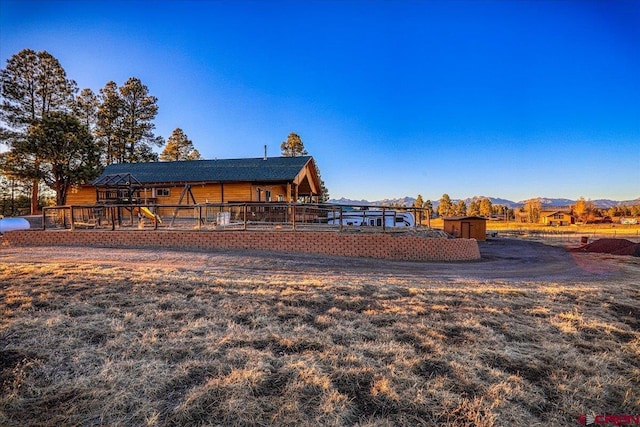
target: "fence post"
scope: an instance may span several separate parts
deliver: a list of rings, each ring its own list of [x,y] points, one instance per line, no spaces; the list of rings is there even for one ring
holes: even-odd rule
[[[383,206],[382,209],[382,228],[383,234],[386,230],[386,207]],[[395,217],[395,214],[394,215]]]
[[[246,204],[244,204],[243,207],[243,230],[246,231],[247,229],[247,210],[248,208]]]
[[[74,207],[72,206],[70,206],[70,220],[71,222],[70,227],[71,231],[73,231],[75,230],[75,226],[74,221],[75,223],[74,216]]]
[[[42,230],[46,230],[46,212],[47,208],[45,206],[42,211]]]
[[[157,205],[155,206],[153,210],[154,218],[153,222],[154,224],[154,230],[157,230],[158,228],[158,224],[160,216],[159,217]]]
[[[292,209],[292,215],[293,229],[295,232],[296,228],[296,206],[294,203]]]

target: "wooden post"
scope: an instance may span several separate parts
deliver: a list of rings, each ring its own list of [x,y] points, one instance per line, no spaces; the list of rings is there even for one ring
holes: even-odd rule
[[[342,206],[340,206],[339,211],[340,217],[339,226],[340,231],[343,231],[343,210]]]
[[[243,230],[246,231],[247,229],[247,210],[248,208],[246,204],[244,204],[243,207]]]
[[[74,210],[73,206],[70,206],[70,217],[71,225],[70,223],[71,231],[73,231],[75,230],[74,217]]]
[[[296,205],[294,204],[293,203],[292,214],[293,229],[295,232],[296,228]]]
[[[47,209],[45,206],[42,211],[42,230],[45,230],[46,228],[46,213]]]

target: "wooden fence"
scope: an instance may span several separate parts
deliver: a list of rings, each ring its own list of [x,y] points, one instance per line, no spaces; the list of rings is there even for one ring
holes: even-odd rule
[[[429,211],[423,208],[362,205],[271,203],[238,203],[175,205],[141,204],[121,204],[58,206],[43,208],[42,229],[112,229],[140,228],[198,230],[254,230],[279,228],[297,230],[340,230],[356,228],[342,221],[345,212],[362,211],[366,217],[367,212],[376,213],[383,218],[396,215],[401,212],[412,213],[415,224],[420,224],[422,218],[429,218]],[[397,231],[408,227],[391,227],[384,220],[377,226],[358,226],[357,229],[366,229],[384,231]],[[330,222],[329,217],[338,219]]]

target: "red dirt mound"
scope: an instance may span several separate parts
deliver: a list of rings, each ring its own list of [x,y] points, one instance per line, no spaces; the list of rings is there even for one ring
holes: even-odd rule
[[[587,252],[604,253],[618,255],[625,255],[640,256],[640,243],[635,243],[625,239],[605,238],[607,239],[600,239],[593,242],[582,247],[573,249],[576,252]]]

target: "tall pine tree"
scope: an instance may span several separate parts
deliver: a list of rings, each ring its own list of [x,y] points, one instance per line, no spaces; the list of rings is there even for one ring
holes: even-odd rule
[[[182,129],[176,128],[168,139],[166,146],[160,155],[160,160],[165,161],[196,160],[198,160],[202,158],[200,154],[191,141],[183,131]]]
[[[157,160],[157,155],[151,151],[153,146],[161,146],[165,143],[162,138],[154,135],[153,131],[155,127],[153,120],[158,113],[157,97],[149,95],[147,87],[138,78],[132,77],[119,89],[123,103],[123,122],[124,150],[120,152],[119,162],[141,162]]]
[[[305,156],[309,155],[299,135],[293,132],[291,132],[288,136],[286,141],[281,142],[281,153],[283,157],[292,157]],[[320,183],[320,189],[319,202],[323,203],[329,200],[329,192],[325,185],[325,183],[322,179],[320,171],[316,164],[316,170]]]
[[[30,49],[24,49],[8,59],[6,67],[0,71],[0,75],[2,102],[0,106],[0,119],[1,123],[0,142],[9,146],[11,151],[16,144],[23,143],[26,138],[29,127],[36,124],[48,113],[71,111],[74,103],[74,96],[77,91],[77,86],[75,82],[67,78],[66,73],[56,58],[46,51],[36,52]],[[29,179],[24,175],[19,175],[21,170],[38,169],[40,160],[38,153],[31,153],[26,157],[12,155],[8,156],[9,162],[20,161],[22,165],[8,165],[9,170],[13,171],[13,178],[21,180]],[[31,214],[38,212],[39,182],[38,178],[31,178]]]
[[[97,140],[103,152],[103,160],[104,164],[109,165],[117,162],[120,157],[120,153],[124,151],[124,140],[122,128],[124,104],[119,92],[117,84],[112,81],[108,81],[99,93],[99,99],[100,103],[97,112],[97,120],[95,134]]]
[[[77,117],[69,113],[55,112],[46,114],[42,119],[29,127],[26,144],[20,144],[14,148],[19,155],[24,148],[24,155],[37,155],[39,162],[36,168],[24,170],[27,176],[32,176],[42,180],[56,192],[56,205],[65,205],[67,193],[72,186],[89,182],[100,173],[100,159],[99,152],[87,127],[79,121]],[[31,163],[26,167],[32,167]]]
[[[286,141],[281,142],[281,150],[282,156],[287,157],[291,157],[304,156],[308,155],[300,136],[295,133],[291,132],[288,136]]]
[[[114,81],[108,82],[100,92],[100,105],[97,112],[96,136],[103,147],[105,164],[157,161],[159,157],[153,151],[153,147],[161,146],[165,143],[162,137],[154,135],[155,124],[153,122],[158,110],[156,97],[149,95],[148,89],[138,78],[132,77],[120,88]]]
[[[451,216],[455,214],[455,208],[452,201],[447,193],[444,193],[439,201],[438,211],[438,215],[442,217],[446,217]]]

